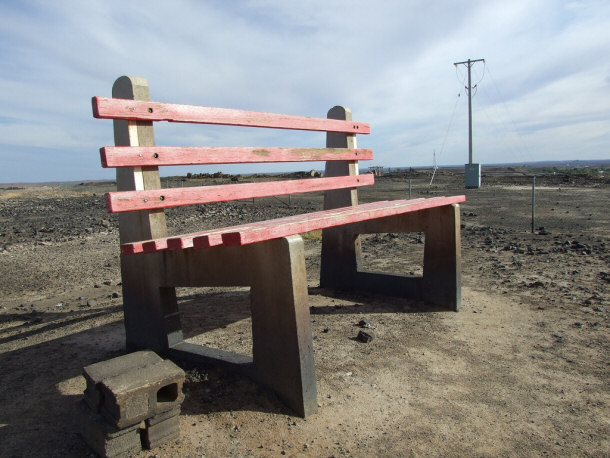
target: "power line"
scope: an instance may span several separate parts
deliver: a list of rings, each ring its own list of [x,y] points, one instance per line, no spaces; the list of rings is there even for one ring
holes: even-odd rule
[[[438,157],[439,162],[442,154],[454,119],[458,103],[460,99],[461,95],[461,91],[457,95],[457,96],[449,123],[443,140]],[[431,187],[437,168],[438,168],[436,152],[434,150],[433,159],[433,171],[429,187]]]
[[[522,143],[522,147],[529,153],[531,153],[524,139],[520,134],[514,121],[514,119],[511,114],[505,101],[505,98],[500,91],[498,86],[488,66],[486,66],[486,71],[489,76],[496,91],[500,97],[500,100],[512,125],[514,131],[516,135]]]
[[[442,143],[439,154],[439,159],[442,154],[453,122],[455,115],[458,103],[460,100],[461,95],[461,91],[459,92],[457,96],[453,109],[449,124]]]

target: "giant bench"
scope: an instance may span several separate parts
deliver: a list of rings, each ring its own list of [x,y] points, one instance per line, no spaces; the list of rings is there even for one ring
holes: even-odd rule
[[[351,110],[337,105],[329,110],[327,119],[190,105],[150,102],[148,84],[144,78],[123,76],[115,81],[111,98],[94,97],[92,101],[94,118],[113,119],[115,145],[101,148],[102,167],[116,167],[117,190],[106,195],[107,212],[118,212],[121,250],[121,265],[126,342],[129,349],[150,349],[171,358],[221,364],[238,370],[276,392],[285,403],[303,417],[316,412],[318,406],[303,238],[299,234],[322,230],[320,286],[332,290],[364,291],[411,298],[448,310],[459,310],[461,294],[460,225],[459,204],[465,196],[435,197],[358,204],[357,188],[375,183],[373,174],[359,174],[358,161],[372,159],[372,150],[356,147],[356,135],[371,133],[368,123],[352,121]],[[252,329],[252,357],[187,342],[183,338],[175,287],[250,286]],[[295,194],[324,190],[324,209],[315,212],[180,235],[168,235],[164,209],[170,207]],[[153,123],[159,121],[315,131],[326,133],[326,148],[186,146],[155,146]],[[158,167],[177,165],[326,161],[323,177],[265,182],[237,183],[178,188],[162,188]],[[364,271],[361,267],[361,234],[419,232],[425,233],[423,276],[413,276]]]

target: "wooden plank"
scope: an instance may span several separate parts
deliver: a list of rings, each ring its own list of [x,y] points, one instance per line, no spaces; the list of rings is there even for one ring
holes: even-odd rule
[[[267,147],[120,147],[107,146],[100,149],[102,167],[131,167],[210,164],[257,163],[288,162],[322,161],[341,161],[370,160],[374,157],[371,149],[324,148],[289,148]]]
[[[462,202],[465,200],[465,196],[452,196],[450,197],[438,197],[426,199],[422,198],[408,200],[388,201],[379,201],[365,204],[290,216],[286,217],[203,231],[176,236],[123,244],[122,249],[124,254],[150,253],[155,251],[187,249],[193,247],[199,249],[226,244],[225,238],[229,239],[240,237],[235,235],[249,232],[256,233],[258,237],[267,230],[271,238],[281,237],[285,235],[275,235],[275,231],[282,233],[287,231],[292,235],[332,227],[338,224],[345,224],[404,213]],[[234,243],[230,240],[229,245]]]
[[[333,216],[337,217],[354,211],[354,207],[349,207],[334,209],[330,212],[323,211],[303,214],[299,214],[287,217],[279,218],[252,223],[241,226],[228,227],[215,230],[213,232],[196,235],[193,239],[193,246],[198,249],[206,248],[223,244],[223,234],[238,232],[251,229],[256,230],[260,230],[280,224],[300,224],[308,219],[318,217],[319,213],[324,213],[328,216]],[[374,208],[380,206],[385,205],[388,201],[380,201],[367,204],[367,208]]]
[[[256,183],[235,184],[152,190],[112,192],[106,194],[106,208],[109,213],[113,213],[138,210],[146,210],[207,203],[302,193],[341,188],[349,188],[374,184],[374,177],[371,173],[364,175],[326,178],[276,181]]]
[[[248,230],[259,230],[279,224],[298,224],[305,220],[316,216],[319,212],[313,213],[298,214],[292,216],[267,220],[236,226],[222,228],[212,231],[199,234],[189,234],[189,247],[193,246],[198,249],[207,248],[223,244],[223,234]],[[351,206],[332,210],[332,215],[336,217],[353,211],[354,207]],[[373,202],[375,203],[366,204],[368,208],[373,208],[385,205],[387,201]],[[415,199],[419,201],[424,199]]]
[[[172,236],[146,240],[122,244],[121,247],[123,254],[130,254],[149,253],[167,250],[181,250],[191,248],[194,246],[193,242],[196,237],[209,237],[216,242],[209,246],[213,246],[222,244],[222,240],[221,236],[223,232],[227,232],[228,230],[243,229],[250,227],[253,223],[248,223],[241,225],[233,226],[226,228],[213,229],[176,236]]]
[[[161,121],[258,127],[301,130],[351,133],[352,134],[370,134],[370,127],[368,123],[291,115],[189,105],[153,102],[142,102],[131,100],[97,97],[92,97],[93,117],[105,119],[118,119],[148,121]]]
[[[207,245],[206,247],[220,245],[222,244],[222,233],[227,231],[227,228],[216,229],[168,238],[167,243],[167,249],[172,250],[180,250],[194,247],[194,242],[195,238],[203,238],[215,240],[217,243]],[[260,224],[258,223],[247,223],[242,225],[232,226],[235,228],[242,229],[246,229],[252,226],[252,224]]]
[[[166,250],[181,250],[195,247],[195,239],[197,239],[197,247],[198,249],[221,245],[223,244],[222,237],[223,233],[262,227],[276,224],[281,219],[271,219],[262,221],[215,229],[175,236],[130,243],[122,245],[122,249],[125,254],[149,253]],[[282,223],[296,222],[300,221],[304,218],[308,218],[310,214],[300,214],[287,217],[281,218]],[[337,214],[353,211],[352,206],[334,210],[333,214]],[[384,204],[382,202],[374,202],[371,206]]]
[[[280,220],[275,220],[274,224],[264,224],[259,227],[255,227],[222,234],[223,245],[227,246],[248,244],[285,236],[338,226],[410,212],[457,203],[465,201],[465,196],[440,197],[420,200],[406,200],[383,202],[378,202],[351,207],[353,211],[334,213],[335,210],[328,210],[305,215],[299,220],[284,222]],[[194,245],[197,246],[197,238]]]

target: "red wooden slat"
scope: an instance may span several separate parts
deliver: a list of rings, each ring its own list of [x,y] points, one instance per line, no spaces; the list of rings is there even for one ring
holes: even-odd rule
[[[260,230],[277,225],[299,224],[311,218],[330,217],[338,217],[342,215],[352,213],[357,208],[361,210],[368,209],[368,210],[380,207],[386,206],[389,201],[378,201],[372,203],[362,204],[357,207],[348,206],[325,211],[303,214],[251,223],[247,225],[230,227],[219,229],[211,233],[205,233],[195,236],[193,246],[199,249],[223,244],[223,238],[225,234],[239,232],[249,230]],[[412,202],[424,199],[413,199]]]
[[[454,196],[450,197],[437,197],[414,202],[412,200],[392,201],[377,206],[373,205],[369,206],[364,205],[353,207],[353,211],[334,215],[332,210],[306,215],[300,220],[289,221],[284,223],[277,221],[273,224],[250,228],[222,234],[223,245],[227,246],[238,245],[243,245],[286,236],[373,219],[411,212],[429,208],[453,204],[465,201],[465,196]]]
[[[94,118],[152,121],[163,121],[210,124],[244,126],[317,131],[337,132],[353,134],[370,134],[370,127],[368,123],[280,114],[221,108],[187,105],[97,97],[93,97],[92,102]]]
[[[309,179],[266,182],[207,186],[188,188],[158,189],[151,190],[111,192],[106,194],[106,210],[111,213],[139,210],[147,210],[197,204],[291,194],[356,187],[374,184],[374,177],[371,173],[364,175]]]
[[[121,246],[123,254],[128,254],[149,253],[166,250],[177,250],[191,248],[194,246],[193,240],[197,237],[204,237],[218,235],[218,242],[214,245],[222,244],[221,233],[230,230],[249,228],[253,223],[246,223],[248,224],[233,226],[226,228],[214,229],[176,236],[172,236],[122,244]]]
[[[145,253],[160,251],[167,249],[167,239],[159,239],[155,240],[147,241],[142,243],[142,251]]]
[[[381,201],[365,204],[303,214],[199,232],[176,236],[123,244],[122,248],[123,254],[148,253],[167,249],[206,248],[219,245],[225,245],[244,244],[297,234],[330,227],[421,210],[465,201],[465,195],[447,197],[421,198],[408,200],[388,201]]]
[[[122,245],[123,254],[151,253],[156,251],[185,249],[194,247],[194,242],[197,238],[197,248],[205,248],[222,244],[222,234],[224,233],[276,224],[280,220],[282,224],[294,221],[299,221],[303,218],[307,218],[311,214],[299,214],[292,216],[262,221],[227,227],[180,235],[127,243]],[[338,214],[353,211],[353,207],[344,207],[330,210],[333,214]],[[369,204],[362,204],[368,206],[376,206],[384,204],[385,200]]]
[[[172,250],[186,249],[194,247],[194,240],[197,238],[206,238],[210,237],[219,242],[207,246],[213,246],[222,244],[222,238],[221,236],[223,232],[227,232],[227,228],[220,228],[211,230],[189,234],[173,237],[169,237],[167,241],[167,249]],[[247,229],[259,223],[246,223],[246,224],[234,226],[231,228],[243,229]]]
[[[214,229],[181,235],[128,243],[122,245],[123,254],[151,253],[156,251],[185,249],[193,247],[196,238],[197,244],[196,248],[205,248],[222,244],[222,234],[250,228],[259,228],[265,225],[273,225],[279,222],[284,223],[295,221],[299,221],[303,218],[307,218],[311,214],[299,214],[293,216],[244,224],[235,226]],[[352,211],[354,207],[344,207],[328,211],[335,215]],[[363,204],[359,207],[373,208],[380,205],[384,205],[386,201],[381,201],[368,204]],[[411,202],[422,200],[424,199],[415,199]]]
[[[167,250],[173,250],[184,249],[193,247],[193,240],[195,236],[200,236],[205,235],[210,231],[205,231],[177,236],[167,237],[121,244],[122,254],[130,254],[149,253]]]
[[[122,254],[128,255],[142,253],[143,251],[142,246],[143,242],[132,242],[134,243],[129,243],[121,245],[121,248]]]
[[[253,163],[282,162],[329,161],[350,160],[371,160],[373,156],[371,149],[323,148],[289,148],[267,147],[122,147],[108,146],[100,149],[100,153],[103,167],[125,167],[214,164]]]

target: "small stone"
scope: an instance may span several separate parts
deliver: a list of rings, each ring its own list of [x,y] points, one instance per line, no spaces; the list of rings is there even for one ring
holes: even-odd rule
[[[357,336],[357,340],[364,343],[370,343],[374,338],[374,334],[371,332],[359,331],[358,335]]]
[[[599,312],[606,312],[606,309],[603,307],[599,306],[597,307],[596,307],[592,310]]]
[[[97,302],[95,300],[91,299],[89,301],[88,299],[86,305],[89,307],[93,307],[97,305]]]
[[[60,302],[56,304],[55,303],[55,307],[63,307],[64,305],[64,303]]]
[[[116,292],[113,292],[111,295],[112,298],[118,298],[120,297],[120,293]]]
[[[362,328],[370,328],[372,327],[370,322],[366,318],[359,321],[358,326]]]

